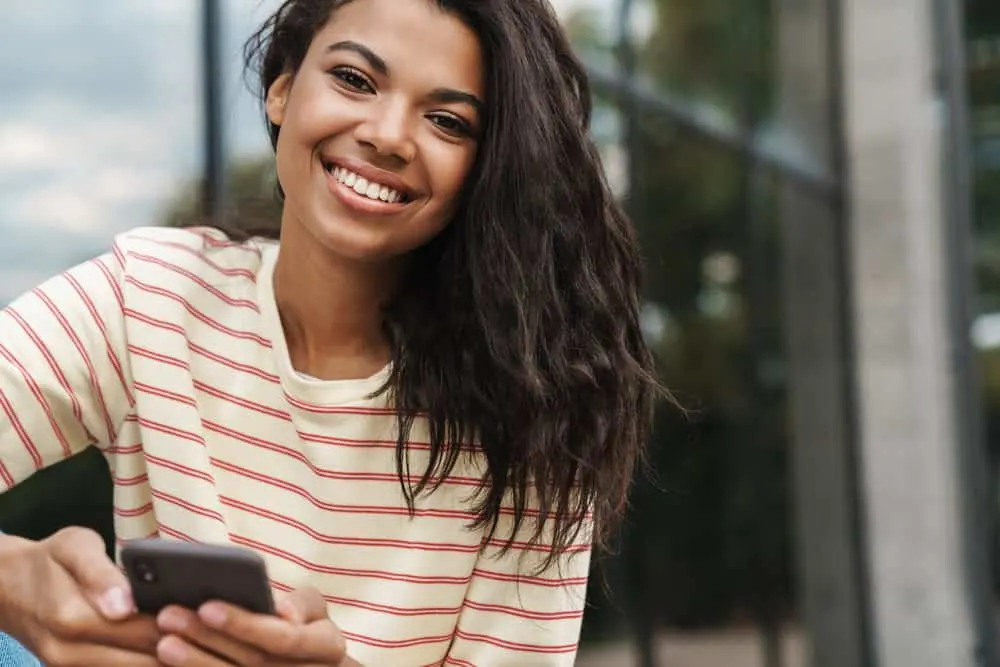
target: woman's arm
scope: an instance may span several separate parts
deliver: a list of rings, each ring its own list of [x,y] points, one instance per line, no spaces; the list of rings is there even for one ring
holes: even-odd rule
[[[492,540],[480,555],[463,605],[454,639],[444,664],[460,667],[571,667],[575,660],[584,610],[591,551],[589,530],[581,530],[580,537],[551,569],[537,573],[548,545],[531,547],[519,542],[505,554],[501,555],[501,539]],[[502,537],[509,528],[502,520],[497,534]]]
[[[41,469],[77,453],[93,443],[112,443],[132,403],[123,353],[125,339],[121,277],[123,253],[115,253],[90,261],[49,280],[0,311],[0,492],[5,491]]]

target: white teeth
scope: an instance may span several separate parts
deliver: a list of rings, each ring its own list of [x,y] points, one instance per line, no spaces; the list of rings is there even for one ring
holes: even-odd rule
[[[397,203],[403,200],[403,195],[399,192],[386,186],[371,182],[344,168],[334,166],[331,173],[337,181],[352,189],[358,194],[373,200],[389,203]]]

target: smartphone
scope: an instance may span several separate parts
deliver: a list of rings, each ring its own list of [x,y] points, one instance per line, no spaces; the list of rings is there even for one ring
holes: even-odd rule
[[[166,606],[175,605],[195,610],[208,601],[222,601],[258,614],[275,614],[274,603],[264,560],[255,552],[239,547],[181,542],[151,538],[129,541],[122,547],[121,558],[138,610],[143,613],[154,615]]]

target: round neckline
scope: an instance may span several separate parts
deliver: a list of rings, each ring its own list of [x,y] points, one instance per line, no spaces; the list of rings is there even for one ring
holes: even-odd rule
[[[274,288],[274,270],[280,250],[280,243],[269,239],[254,239],[261,253],[261,265],[257,275],[257,297],[265,336],[270,339],[279,377],[286,392],[295,399],[316,405],[329,406],[369,401],[372,395],[384,386],[389,377],[391,364],[387,365],[369,377],[356,379],[326,380],[312,377],[295,370],[291,363],[288,347],[277,306]]]

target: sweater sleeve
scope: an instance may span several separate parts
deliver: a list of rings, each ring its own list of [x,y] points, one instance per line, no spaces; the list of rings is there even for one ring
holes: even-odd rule
[[[591,553],[590,530],[580,530],[580,538],[546,571],[538,573],[549,545],[532,546],[520,541],[502,555],[502,540],[491,540],[479,557],[465,598],[452,645],[445,664],[462,667],[571,667],[575,660],[582,622]],[[503,535],[503,520],[497,535]]]
[[[122,282],[124,255],[116,246],[116,251],[78,266],[47,281],[0,311],[0,492],[7,490],[41,469],[74,455],[92,444],[105,445],[112,443],[132,404],[123,352],[125,345]]]

